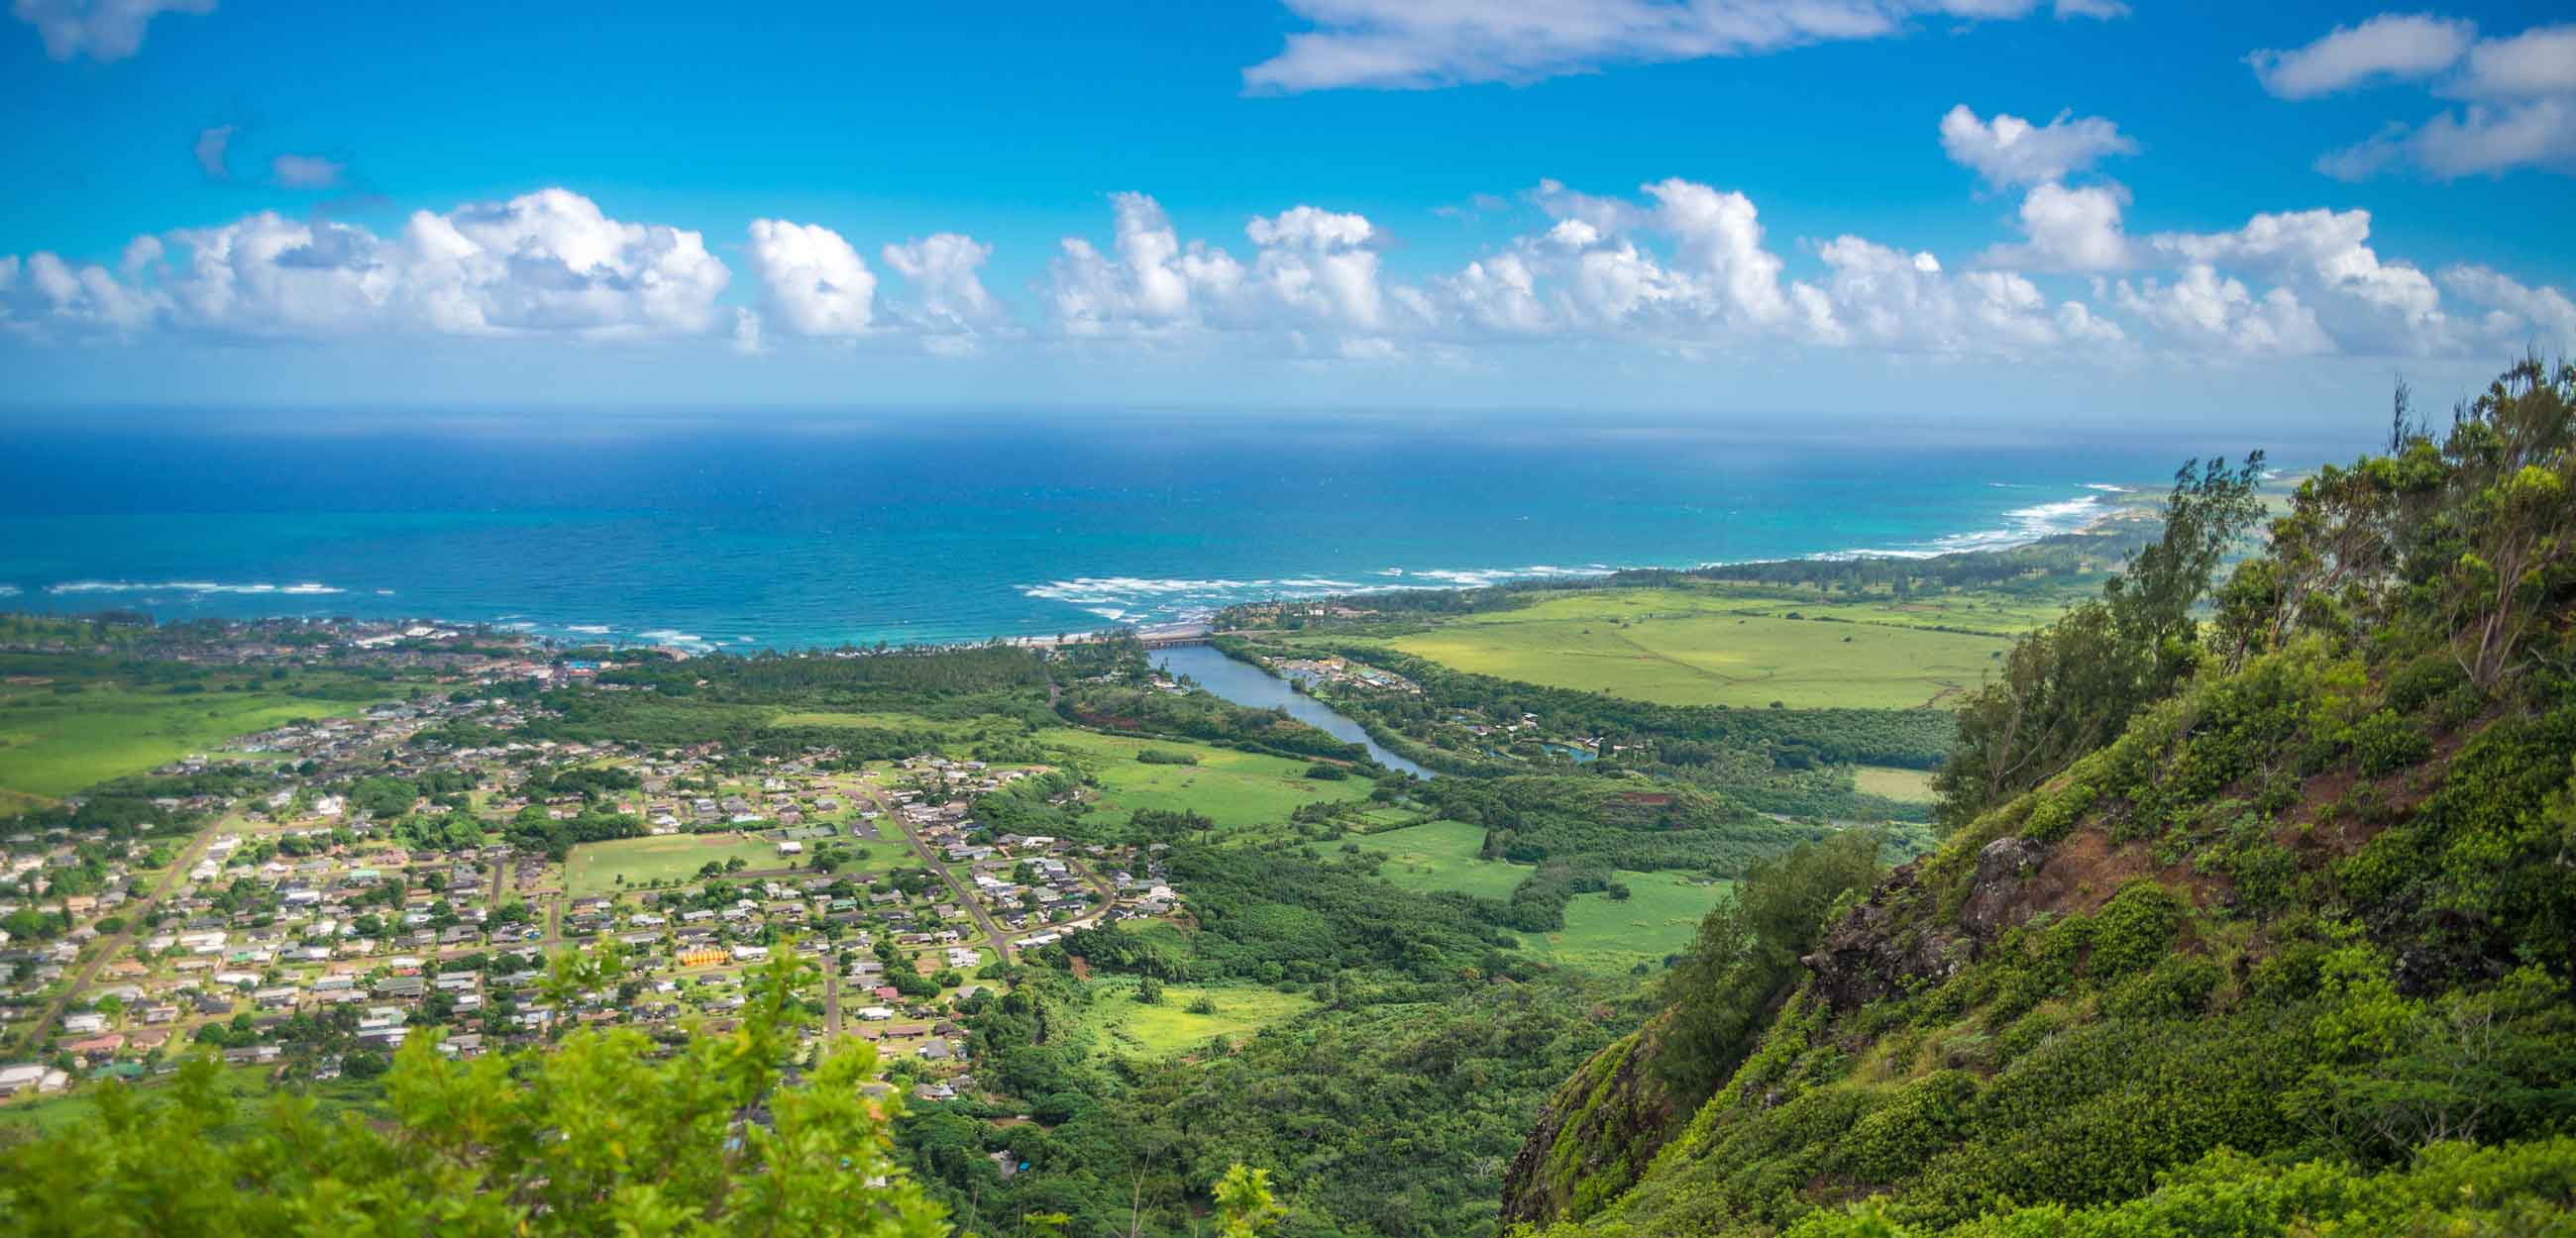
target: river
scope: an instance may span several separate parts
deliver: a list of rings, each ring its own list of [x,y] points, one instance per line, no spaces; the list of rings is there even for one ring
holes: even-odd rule
[[[1208,645],[1185,645],[1156,650],[1152,655],[1153,664],[1176,676],[1186,676],[1203,688],[1237,704],[1259,709],[1282,708],[1292,717],[1346,741],[1360,744],[1381,764],[1419,779],[1432,777],[1430,771],[1390,751],[1371,739],[1360,724],[1312,697],[1294,691],[1289,684],[1253,665],[1230,658]]]

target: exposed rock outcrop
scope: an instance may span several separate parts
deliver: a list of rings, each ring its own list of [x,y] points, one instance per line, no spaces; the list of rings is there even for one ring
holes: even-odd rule
[[[1505,1175],[1502,1222],[1544,1224],[1582,1219],[1617,1197],[1638,1179],[1654,1156],[1688,1116],[1673,1104],[1651,1069],[1653,1025],[1602,1049],[1552,1096]]]

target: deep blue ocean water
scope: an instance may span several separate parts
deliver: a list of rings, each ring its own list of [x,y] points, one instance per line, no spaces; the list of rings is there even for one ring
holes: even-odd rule
[[[477,426],[344,432],[76,429],[9,430],[0,463],[0,607],[71,611],[138,607],[159,616],[353,615],[502,623],[557,636],[733,647],[953,641],[1181,620],[1243,598],[1503,580],[1553,574],[1860,551],[1921,552],[2009,543],[2081,524],[2108,486],[2156,486],[2187,454],[2240,443],[1904,444],[1853,436],[1768,440],[1742,431],[1448,419],[1427,425],[1359,420],[944,418],[619,426]]]

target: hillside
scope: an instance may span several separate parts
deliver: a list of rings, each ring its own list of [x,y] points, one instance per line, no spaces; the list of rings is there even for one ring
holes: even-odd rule
[[[1747,879],[1743,907],[1719,912],[1664,988],[1665,1012],[1561,1086],[1508,1176],[1505,1216],[1565,1234],[2026,1234],[2564,1232],[2576,1191],[2576,953],[2576,705],[2571,636],[2570,370],[2512,372],[2439,440],[2402,422],[2393,454],[2320,474],[2272,527],[2269,549],[2218,580],[2215,547],[2229,534],[2230,486],[2204,477],[2177,490],[2175,525],[2104,598],[2017,646],[2011,669],[1964,710],[1962,754],[1942,776],[1951,833],[1937,850],[1870,883],[1839,881],[1795,860]],[[1841,885],[1828,911],[1801,921],[1785,893],[1761,916],[1765,885],[1813,897]]]

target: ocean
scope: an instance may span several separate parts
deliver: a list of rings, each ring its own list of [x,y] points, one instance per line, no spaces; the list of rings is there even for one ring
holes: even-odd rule
[[[2116,488],[2154,487],[2194,451],[2249,446],[2136,439],[2059,444],[1771,437],[1744,430],[1466,417],[1407,423],[1359,418],[967,416],[577,423],[531,413],[525,421],[312,431],[274,424],[226,432],[214,422],[9,430],[0,464],[0,609],[142,609],[158,617],[347,616],[481,622],[558,637],[709,649],[949,642],[1184,621],[1235,601],[1839,553],[1926,553],[2012,544],[2081,526]]]

